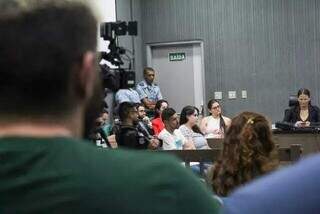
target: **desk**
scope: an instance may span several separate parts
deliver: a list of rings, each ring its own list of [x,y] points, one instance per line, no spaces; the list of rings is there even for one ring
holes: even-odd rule
[[[313,153],[320,152],[320,132],[290,132],[286,131],[274,130],[273,133],[273,139],[276,144],[279,144],[279,147],[290,147],[291,144],[301,144],[302,152],[302,156],[305,156]],[[223,145],[223,139],[218,139],[208,138],[207,141],[210,148],[221,149],[222,149]]]
[[[301,144],[302,148],[302,156],[305,156],[310,154],[315,153],[320,151],[320,132],[311,132],[313,131],[307,132],[292,132],[275,130],[273,132],[273,136],[274,142],[280,146],[281,147],[287,147],[291,145],[292,144]]]

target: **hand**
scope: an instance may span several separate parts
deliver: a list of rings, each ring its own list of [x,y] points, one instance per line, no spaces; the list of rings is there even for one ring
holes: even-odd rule
[[[308,121],[303,122],[305,121],[297,121],[295,124],[296,127],[306,127],[310,126],[310,122]]]
[[[153,138],[152,140],[151,138],[149,145],[148,144],[148,149],[154,150],[158,148],[160,141],[157,139]]]
[[[187,140],[183,146],[183,149],[188,150],[192,150],[196,149],[193,142],[191,140]]]

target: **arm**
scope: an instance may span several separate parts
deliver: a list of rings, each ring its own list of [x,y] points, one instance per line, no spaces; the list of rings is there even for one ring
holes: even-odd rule
[[[226,130],[230,127],[231,123],[231,119],[227,117],[224,117],[225,124],[226,126]]]
[[[154,132],[155,133],[153,134],[158,136],[160,132],[161,131],[157,122],[158,120],[155,119],[151,121],[152,123],[152,128]]]
[[[155,107],[156,102],[150,100],[146,97],[141,100],[144,105],[149,109],[154,109]]]
[[[202,118],[202,119],[200,123],[200,129],[203,134],[206,134],[207,121],[207,117],[206,117]]]

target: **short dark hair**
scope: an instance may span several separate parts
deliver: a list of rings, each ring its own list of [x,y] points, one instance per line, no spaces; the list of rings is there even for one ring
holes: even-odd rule
[[[161,115],[161,118],[163,122],[165,121],[169,121],[169,119],[177,112],[172,108],[168,108],[164,109]]]
[[[153,68],[149,67],[145,67],[143,70],[143,72],[144,76],[147,72],[147,71],[151,71],[155,72]]]
[[[124,102],[119,105],[119,116],[121,121],[123,121],[128,118],[130,111],[133,110],[136,106],[136,104],[134,103],[128,102]]]
[[[78,83],[75,79],[75,72],[79,71],[83,58],[84,52],[96,50],[96,31],[97,21],[89,8],[85,5],[78,2],[58,1],[49,0],[43,1],[27,1],[26,6],[21,6],[18,1],[10,0],[11,4],[4,4],[0,3],[0,97],[0,114],[8,117],[13,116],[38,115],[62,115],[66,114],[74,109],[77,103],[79,94],[74,89],[78,87]]]
[[[145,107],[143,103],[136,103],[136,108],[138,109],[140,107]]]

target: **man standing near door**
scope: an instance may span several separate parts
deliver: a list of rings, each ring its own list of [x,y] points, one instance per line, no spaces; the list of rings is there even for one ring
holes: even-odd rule
[[[145,67],[143,71],[144,76],[144,80],[139,83],[138,84],[136,88],[136,89],[139,94],[141,100],[146,107],[148,109],[153,110],[155,107],[156,102],[161,99],[162,99],[162,95],[160,89],[158,85],[154,83],[155,73],[154,69],[150,67]]]

